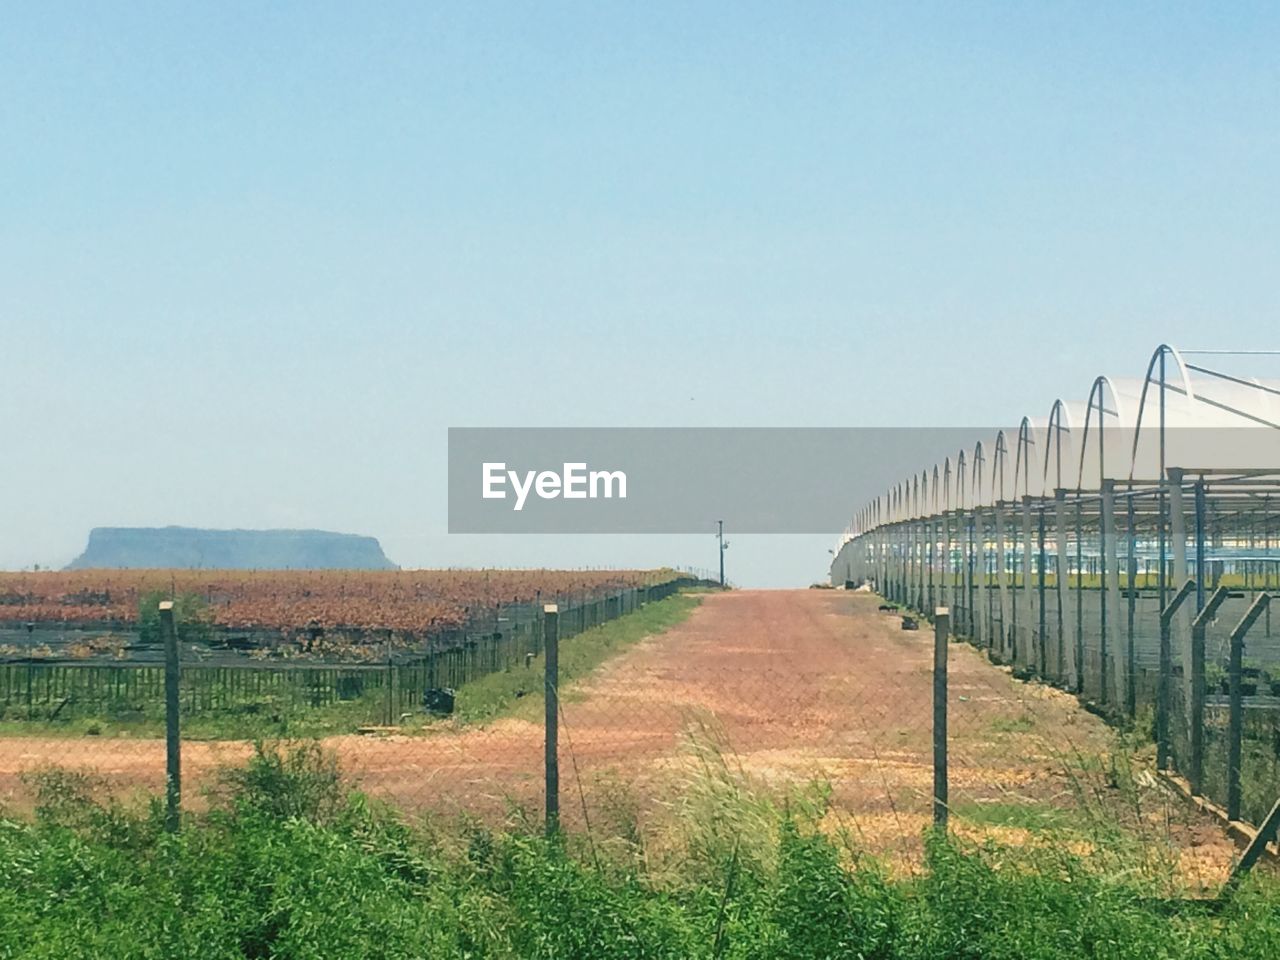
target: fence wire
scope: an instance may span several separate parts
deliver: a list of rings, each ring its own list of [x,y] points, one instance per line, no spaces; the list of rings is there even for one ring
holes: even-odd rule
[[[247,763],[258,741],[318,741],[353,786],[409,818],[545,829],[549,812],[565,834],[673,869],[690,844],[734,847],[759,841],[762,857],[780,816],[803,816],[843,842],[851,856],[875,855],[900,872],[918,869],[934,819],[934,638],[927,619],[865,590],[719,591],[684,580],[642,590],[486,613],[449,639],[438,637],[421,649],[399,645],[383,662],[263,663],[247,651],[195,651],[183,641],[178,719],[183,810],[198,811],[215,802],[225,769]],[[949,828],[959,836],[1019,845],[1056,844],[1082,853],[1138,845],[1158,861],[1196,850],[1182,879],[1201,884],[1219,883],[1230,860],[1229,844],[1213,841],[1167,790],[1144,776],[1140,747],[1117,743],[1115,731],[1067,692],[1029,678],[1014,650],[993,657],[990,645],[949,643]],[[140,664],[11,663],[0,666],[5,711],[0,749],[0,791],[9,810],[30,810],[37,803],[42,770],[58,767],[86,773],[116,798],[160,794],[167,785],[163,667],[153,661]],[[1219,774],[1217,740],[1206,743],[1206,783]],[[985,622],[972,605],[957,612],[957,631]]]
[[[1133,729],[1157,743],[1157,765],[1186,791],[1216,804],[1224,818],[1260,824],[1280,795],[1280,637],[1272,627],[1271,597],[1280,589],[1280,512],[1274,508],[1280,484],[1273,472],[1192,473],[1171,469],[1165,483],[1105,482],[1099,492],[1060,490],[1048,498],[1030,497],[885,524],[860,536],[845,548],[839,575],[850,583],[869,582],[894,602],[918,611],[949,606],[954,632],[1021,677],[1040,680],[1071,694],[1118,727]]]

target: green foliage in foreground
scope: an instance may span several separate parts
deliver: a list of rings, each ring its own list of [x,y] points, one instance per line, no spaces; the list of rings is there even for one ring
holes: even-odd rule
[[[925,877],[892,881],[869,860],[849,869],[847,854],[797,816],[779,816],[771,858],[691,851],[685,879],[652,877],[637,863],[574,855],[578,837],[552,844],[537,836],[467,827],[429,833],[342,791],[332,763],[315,746],[282,755],[262,748],[246,769],[230,773],[211,813],[187,821],[180,836],[164,834],[159,806],[139,812],[93,801],[79,775],[49,772],[40,777],[36,822],[0,821],[0,958],[543,958],[559,960],[618,958],[832,960],[839,958],[1255,958],[1273,957],[1280,938],[1280,892],[1259,879],[1221,913],[1156,905],[1135,879],[1099,874],[1071,856],[930,842]]]

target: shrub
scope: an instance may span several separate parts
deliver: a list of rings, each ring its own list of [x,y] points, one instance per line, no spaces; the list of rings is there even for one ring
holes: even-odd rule
[[[815,832],[804,834],[790,817],[783,823],[780,835],[780,854],[776,893],[772,898],[774,923],[780,933],[774,954],[779,960],[871,960],[894,957],[897,920],[902,905],[890,886],[869,866],[850,872],[839,863],[837,851],[825,835]]]
[[[251,812],[278,819],[301,818],[320,822],[331,818],[343,802],[343,791],[336,756],[323,750],[316,741],[283,746],[256,741],[254,745],[254,753],[245,766],[223,771],[222,783],[231,790],[231,805],[241,812]]]

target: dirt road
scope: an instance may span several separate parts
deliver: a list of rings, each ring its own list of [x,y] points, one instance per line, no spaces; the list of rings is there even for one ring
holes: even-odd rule
[[[807,591],[741,591],[708,595],[685,623],[633,647],[563,694],[561,745],[562,802],[567,820],[623,797],[641,818],[711,761],[764,789],[785,790],[814,780],[830,785],[832,809],[871,847],[883,851],[917,843],[930,814],[931,633],[901,631],[897,618],[877,612],[874,596],[811,589]],[[1065,693],[1016,681],[966,644],[951,647],[951,799],[958,823],[1016,839],[1041,819],[1052,822],[1121,791],[1081,779],[1106,770],[1113,734]],[[326,741],[362,788],[403,808],[490,814],[521,805],[536,815],[542,805],[541,703],[480,729],[443,728],[426,736],[338,737]],[[159,789],[163,781],[163,746],[155,740],[10,738],[0,741],[0,798],[22,803],[21,770],[48,763],[91,769],[115,784]],[[1143,797],[1151,822],[1162,820],[1172,842],[1191,851],[1207,880],[1219,875],[1233,854],[1230,844],[1150,785]],[[184,775],[191,791],[208,782],[214,769],[248,754],[242,743],[184,743]]]

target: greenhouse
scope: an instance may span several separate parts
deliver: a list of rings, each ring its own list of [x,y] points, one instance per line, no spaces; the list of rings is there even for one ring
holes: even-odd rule
[[[1043,418],[1030,417],[958,451],[939,451],[940,458],[860,507],[842,538],[830,571],[833,584],[870,584],[889,600],[925,613],[948,606],[954,630],[1027,677],[1038,677],[1070,690],[1121,721],[1152,719],[1161,765],[1183,777],[1190,791],[1221,803],[1230,817],[1258,822],[1280,793],[1280,638],[1273,633],[1270,600],[1280,578],[1280,351],[1184,351],[1163,344],[1153,353],[1141,378],[1096,377],[1080,402],[1057,399]]]

